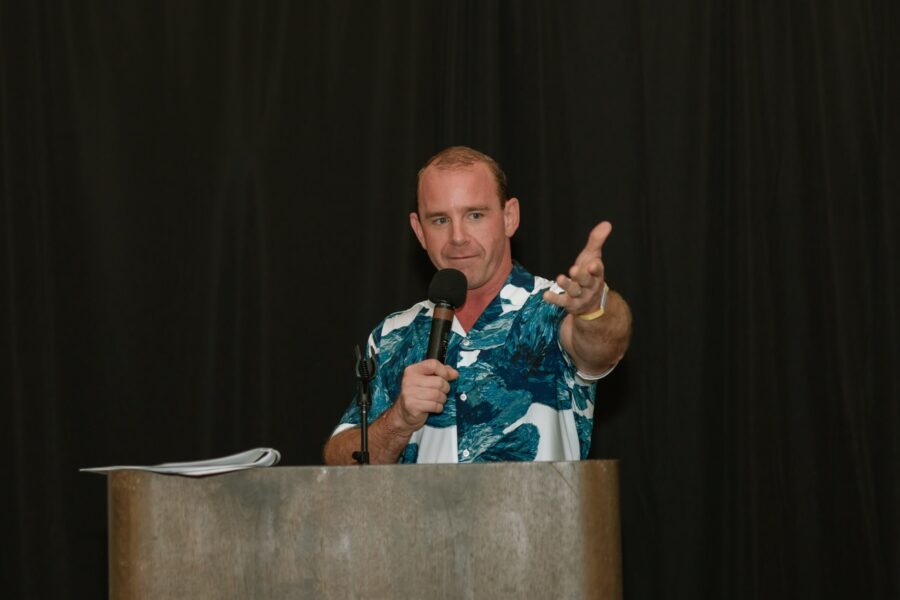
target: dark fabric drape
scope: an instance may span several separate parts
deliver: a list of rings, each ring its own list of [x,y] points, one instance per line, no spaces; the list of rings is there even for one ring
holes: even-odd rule
[[[468,144],[492,154],[505,166],[523,214],[513,253],[532,271],[551,277],[569,266],[594,223],[608,218],[615,227],[604,253],[609,282],[630,301],[636,322],[633,345],[625,361],[599,388],[592,456],[621,459],[626,591],[630,598],[900,597],[900,297],[897,231],[900,157],[900,11],[893,2],[602,2],[0,2],[0,103],[2,451],[6,462],[1,569],[6,597],[98,598],[107,589],[104,480],[76,472],[82,466],[211,457],[265,444],[282,450],[285,464],[313,464],[353,391],[351,350],[384,315],[421,299],[432,269],[407,226],[417,168],[433,153],[450,144]]]

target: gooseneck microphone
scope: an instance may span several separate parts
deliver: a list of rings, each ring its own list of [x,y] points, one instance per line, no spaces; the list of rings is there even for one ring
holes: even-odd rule
[[[438,271],[433,277],[428,290],[428,298],[435,304],[426,359],[434,358],[444,363],[446,356],[449,334],[451,330],[455,309],[461,306],[465,303],[467,291],[467,281],[465,275],[457,269],[447,268]]]
[[[368,415],[371,404],[370,388],[369,383],[375,377],[377,365],[376,360],[378,355],[373,351],[372,357],[364,357],[358,345],[355,347],[356,369],[356,376],[358,380],[358,388],[357,405],[360,411],[360,417],[361,443],[360,450],[352,453],[352,458],[359,464],[369,464],[368,437]]]

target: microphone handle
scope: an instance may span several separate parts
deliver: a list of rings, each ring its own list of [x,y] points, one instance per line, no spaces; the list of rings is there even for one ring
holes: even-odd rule
[[[450,304],[440,303],[435,305],[427,353],[426,356],[427,359],[435,358],[441,362],[445,362],[449,336],[452,326],[454,311]]]

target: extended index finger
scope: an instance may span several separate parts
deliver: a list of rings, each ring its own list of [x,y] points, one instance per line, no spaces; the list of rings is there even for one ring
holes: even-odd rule
[[[586,259],[600,257],[602,248],[606,240],[612,231],[612,224],[606,220],[596,225],[589,235],[588,241],[581,253],[579,257]]]

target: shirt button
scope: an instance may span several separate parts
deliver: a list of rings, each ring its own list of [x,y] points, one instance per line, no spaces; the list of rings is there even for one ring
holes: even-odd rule
[[[462,455],[464,458],[468,458],[470,454],[469,450],[465,449],[467,450],[463,450]]]
[[[466,347],[468,347],[471,345],[471,341],[467,338],[462,341],[462,345]]]
[[[467,394],[465,393],[461,393],[459,397],[461,399],[459,400],[466,401],[467,399]]]

